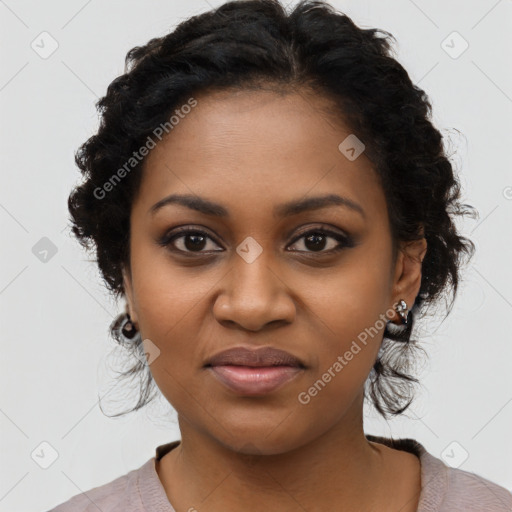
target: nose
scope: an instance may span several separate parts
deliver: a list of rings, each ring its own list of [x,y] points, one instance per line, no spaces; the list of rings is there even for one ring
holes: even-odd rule
[[[219,322],[231,327],[235,324],[248,331],[258,331],[262,329],[268,324],[288,324],[293,322],[296,312],[296,307],[293,298],[293,283],[287,282],[287,276],[280,272],[277,265],[270,265],[267,259],[261,256],[254,261],[249,263],[237,255],[231,269],[219,284],[219,288],[213,310],[215,316]]]

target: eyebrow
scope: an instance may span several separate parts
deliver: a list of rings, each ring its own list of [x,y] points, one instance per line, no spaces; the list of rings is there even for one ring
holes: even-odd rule
[[[334,194],[329,194],[322,196],[312,197],[304,199],[290,201],[274,208],[274,217],[287,217],[299,214],[308,211],[316,210],[331,206],[342,206],[357,212],[364,218],[366,218],[365,211],[359,204],[348,198]],[[159,210],[165,206],[173,204],[177,204],[199,212],[206,215],[220,217],[229,217],[229,211],[223,206],[208,199],[193,195],[183,194],[172,194],[160,200],[149,209],[149,213],[153,215]]]

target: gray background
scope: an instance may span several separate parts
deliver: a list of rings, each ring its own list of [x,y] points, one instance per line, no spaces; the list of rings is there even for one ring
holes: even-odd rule
[[[179,438],[175,415],[163,399],[150,408],[121,419],[108,419],[98,407],[98,394],[107,413],[117,412],[132,403],[136,396],[116,387],[110,367],[120,368],[106,329],[121,307],[108,296],[91,257],[82,251],[67,229],[67,196],[80,177],[73,160],[73,151],[93,133],[98,123],[94,102],[106,92],[107,85],[123,71],[124,57],[129,49],[170,31],[180,20],[223,3],[215,0],[122,2],[90,0],[46,1],[0,0],[1,32],[0,102],[1,160],[0,218],[2,238],[0,288],[0,313],[2,340],[0,418],[1,446],[0,511],[43,511],[83,491],[105,483],[143,464],[153,455],[155,446]],[[512,78],[510,59],[512,36],[512,2],[508,0],[462,1],[335,1],[331,2],[363,28],[376,27],[390,31],[397,38],[397,58],[432,99],[435,123],[446,137],[463,185],[464,200],[479,209],[480,219],[465,221],[461,228],[478,246],[451,315],[442,323],[434,317],[424,327],[422,343],[430,358],[419,370],[422,386],[407,416],[386,423],[370,412],[364,425],[367,433],[417,438],[433,454],[512,490],[512,438],[506,437],[512,424],[511,347],[512,282],[511,263],[512,178],[510,153],[512,106]],[[53,39],[59,46],[50,56],[40,54],[50,51]],[[470,46],[460,55],[465,40]],[[132,402],[112,402],[125,397]]]

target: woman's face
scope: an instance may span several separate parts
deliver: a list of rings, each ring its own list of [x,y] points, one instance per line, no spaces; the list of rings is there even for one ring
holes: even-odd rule
[[[401,251],[395,263],[392,259],[392,243],[385,197],[370,161],[351,137],[351,129],[330,123],[319,107],[326,105],[317,96],[244,91],[198,96],[198,103],[146,157],[142,184],[131,213],[131,272],[124,275],[131,316],[141,333],[155,382],[188,428],[235,450],[277,454],[296,448],[334,429],[350,427],[361,418],[363,386],[378,354],[386,321],[392,318],[392,306],[402,297],[411,305],[419,290],[422,264],[406,261]],[[221,351],[241,346],[249,348],[270,347],[286,351],[303,363],[301,367],[263,369],[207,366],[209,360]],[[255,379],[266,372],[270,385],[226,385],[221,375],[233,375],[236,382]],[[187,196],[205,212],[175,201],[153,208],[170,195]],[[325,196],[345,198],[336,202],[320,201]],[[178,227],[193,231],[189,234],[177,233]]]

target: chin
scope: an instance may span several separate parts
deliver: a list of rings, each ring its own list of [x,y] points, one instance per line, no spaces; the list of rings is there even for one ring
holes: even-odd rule
[[[315,433],[308,433],[295,430],[295,432],[288,429],[265,424],[264,426],[260,425],[237,429],[231,426],[225,429],[232,433],[231,437],[223,430],[220,437],[216,436],[217,441],[226,448],[240,454],[255,455],[277,455],[287,453],[299,448],[316,438]]]

